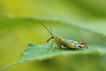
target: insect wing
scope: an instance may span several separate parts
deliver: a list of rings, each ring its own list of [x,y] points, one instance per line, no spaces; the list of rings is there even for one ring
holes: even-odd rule
[[[78,48],[79,44],[78,42],[72,40],[64,39],[62,38],[63,43],[63,47],[64,45],[65,47],[75,49],[73,48]]]

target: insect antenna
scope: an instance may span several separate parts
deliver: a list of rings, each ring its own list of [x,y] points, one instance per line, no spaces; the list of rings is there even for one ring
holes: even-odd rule
[[[48,22],[50,28],[51,34],[52,34],[52,29],[50,23]],[[52,35],[52,36],[53,36],[54,35]]]
[[[51,36],[53,36],[52,33],[51,27],[50,24],[49,24],[51,32],[50,32],[46,26],[41,23],[37,21],[39,23],[46,28],[48,32],[49,32]]]

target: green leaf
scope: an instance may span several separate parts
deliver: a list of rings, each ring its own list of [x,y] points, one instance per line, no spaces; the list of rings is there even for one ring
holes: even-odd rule
[[[76,55],[80,55],[82,56],[83,55],[89,56],[90,55],[94,55],[95,56],[96,55],[101,57],[102,56],[106,55],[106,49],[104,47],[98,46],[93,46],[89,45],[89,49],[79,50],[70,50],[66,48],[59,49],[58,47],[53,53],[53,50],[55,46],[53,46],[51,50],[47,51],[47,50],[49,47],[50,43],[39,45],[37,45],[32,42],[30,43],[26,46],[26,48],[22,53],[21,57],[17,60],[16,61],[5,66],[1,68],[0,69],[1,70],[6,68],[10,66],[18,63],[22,63],[26,61],[32,61],[39,60],[43,60],[47,59],[45,60],[49,59],[52,60],[49,58],[57,57],[63,55],[65,57],[66,56],[70,56],[75,55],[75,56],[72,57],[76,57]],[[100,58],[100,61],[104,60]],[[104,57],[102,58],[106,58],[106,56]],[[96,66],[97,66],[96,64],[95,68],[96,70]],[[104,67],[104,64],[100,64],[103,65]],[[66,61],[69,62],[71,61]],[[58,71],[58,69],[56,70]],[[63,64],[64,66],[64,63]]]

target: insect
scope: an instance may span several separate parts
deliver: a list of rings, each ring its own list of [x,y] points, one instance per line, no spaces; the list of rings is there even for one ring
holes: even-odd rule
[[[48,43],[51,39],[52,41],[52,43],[49,49],[48,50],[51,48],[54,43],[58,46],[57,47],[61,48],[63,46],[69,49],[78,49],[87,48],[88,49],[87,43],[85,42],[80,43],[76,41],[71,40],[62,38],[60,37],[56,37],[52,35],[52,32],[50,24],[49,23],[50,29],[50,30],[44,25],[42,23],[38,22],[39,23],[45,27],[51,36],[47,41]],[[53,52],[55,50],[54,48]],[[55,46],[55,48],[56,48],[56,47]]]

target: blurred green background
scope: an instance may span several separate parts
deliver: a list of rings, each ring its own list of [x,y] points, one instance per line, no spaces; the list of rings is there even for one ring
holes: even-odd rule
[[[0,0],[0,67],[1,67],[16,60],[20,57],[21,53],[25,48],[25,47],[29,42],[33,42],[37,44],[38,44],[46,43],[46,41],[50,36],[46,29],[43,26],[36,22],[36,20],[46,25],[49,29],[48,22],[51,24],[53,32],[54,35],[57,36],[70,39],[75,40],[80,42],[85,41],[89,44],[87,45],[93,45],[106,46],[106,31],[105,33],[106,27],[105,29],[106,23],[106,0]],[[38,62],[34,64],[34,62],[30,63],[27,62],[22,64],[18,64],[9,68],[8,68],[3,71],[18,71],[22,70],[25,71],[29,71],[30,69],[33,71],[35,70],[40,71],[51,71],[53,70],[47,67],[43,67],[46,69],[42,70],[39,68],[45,65],[39,65],[39,64],[43,62]],[[63,63],[68,59],[66,59],[65,58]],[[94,71],[96,68],[97,67],[94,67]],[[36,69],[34,68],[35,66],[36,68]],[[34,65],[37,64],[38,64],[38,65]]]

